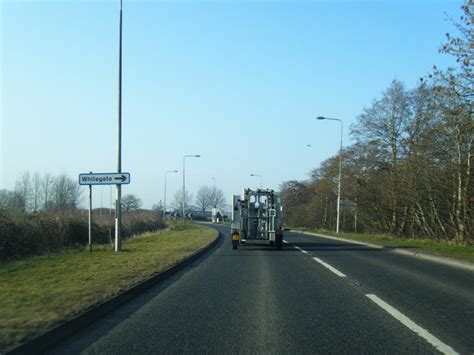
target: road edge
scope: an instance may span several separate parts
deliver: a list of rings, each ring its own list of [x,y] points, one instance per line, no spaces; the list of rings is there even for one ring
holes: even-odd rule
[[[140,283],[104,302],[87,309],[78,315],[51,328],[22,344],[6,350],[4,354],[12,354],[10,355],[23,354],[42,353],[77,332],[87,327],[93,322],[103,317],[125,303],[137,296],[142,292],[160,283],[203,256],[217,245],[222,238],[221,233],[214,229],[217,234],[214,240],[206,246],[180,261],[176,264],[162,271],[148,279]]]
[[[337,240],[359,245],[362,245],[377,249],[386,249],[390,251],[401,255],[410,256],[430,261],[449,266],[455,267],[469,271],[474,271],[474,264],[468,261],[458,260],[443,256],[440,256],[423,252],[413,251],[407,250],[402,248],[398,248],[389,246],[380,245],[338,237],[330,236],[318,233],[302,231],[295,229],[291,229],[292,232],[322,237],[328,239]]]

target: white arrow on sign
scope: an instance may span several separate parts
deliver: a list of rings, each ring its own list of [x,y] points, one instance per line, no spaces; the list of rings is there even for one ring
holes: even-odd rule
[[[125,172],[123,173],[85,173],[79,175],[79,185],[109,185],[126,184],[130,184],[130,173]]]

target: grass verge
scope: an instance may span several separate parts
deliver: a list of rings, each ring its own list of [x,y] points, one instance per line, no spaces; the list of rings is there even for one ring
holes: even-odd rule
[[[95,304],[100,303],[149,278],[153,275],[171,266],[212,242],[217,236],[217,231],[192,225],[188,225],[185,229],[175,230],[166,230],[154,233],[147,233],[124,242],[122,252],[117,253],[98,245],[91,254],[86,250],[69,251],[0,264],[0,352],[10,347],[25,341],[37,334],[65,320],[69,319]]]
[[[474,245],[461,246],[452,244],[446,241],[442,241],[422,239],[407,239],[397,238],[389,235],[373,234],[350,233],[342,232],[338,234],[332,231],[322,230],[314,230],[302,228],[295,228],[294,230],[306,231],[335,237],[339,237],[352,240],[366,242],[379,245],[403,248],[413,251],[424,252],[430,254],[448,257],[456,259],[474,262]]]

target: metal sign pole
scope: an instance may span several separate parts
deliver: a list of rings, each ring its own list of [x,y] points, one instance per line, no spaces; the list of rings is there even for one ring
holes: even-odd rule
[[[122,0],[120,0],[119,28],[119,62],[118,91],[118,136],[117,159],[117,172],[121,174],[121,145],[122,113]],[[117,183],[116,188],[116,208],[115,231],[115,250],[116,252],[121,250],[121,185]]]
[[[89,228],[88,232],[89,236],[89,244],[90,254],[92,251],[92,185],[89,185]]]

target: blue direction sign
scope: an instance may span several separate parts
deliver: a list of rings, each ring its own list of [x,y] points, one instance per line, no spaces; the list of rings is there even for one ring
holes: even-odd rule
[[[126,184],[130,184],[130,173],[126,172],[121,173],[84,173],[79,175],[79,185],[107,185]]]

